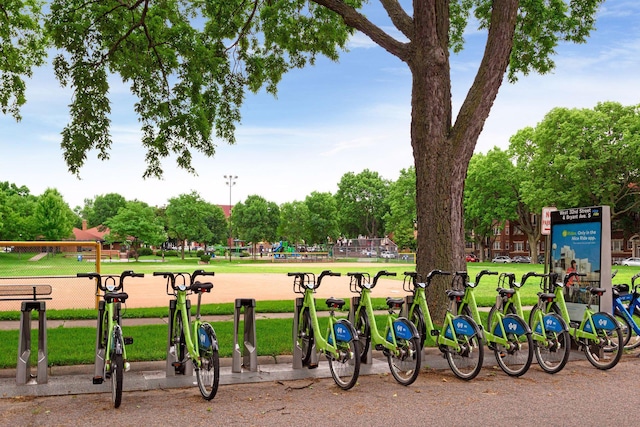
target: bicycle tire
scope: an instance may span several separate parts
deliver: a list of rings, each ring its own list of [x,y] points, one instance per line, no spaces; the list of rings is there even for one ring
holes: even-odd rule
[[[200,366],[196,368],[196,373],[197,381],[200,392],[204,399],[209,400],[213,399],[217,392],[219,384],[219,355],[217,345],[217,339],[212,326],[207,323],[203,323],[200,327],[199,334],[205,333],[204,339],[199,336],[198,342]]]
[[[122,399],[123,383],[123,378],[124,364],[123,355],[114,353],[111,357],[111,378],[112,400],[114,408],[119,408]]]
[[[619,326],[610,330],[598,327],[596,321],[596,332],[598,336],[598,342],[589,341],[588,343],[583,343],[584,352],[590,363],[595,367],[602,370],[607,370],[616,366],[622,355],[624,346],[622,333]],[[608,318],[617,325],[615,318],[611,314],[603,312],[598,312],[597,314]]]
[[[371,338],[369,318],[364,307],[359,311],[355,324],[355,328],[358,335],[359,346],[360,354],[360,358],[361,362],[366,362],[367,354],[369,350],[370,342]]]
[[[626,323],[627,330],[625,331],[621,324],[622,331],[625,336],[624,350],[632,350],[637,348],[640,344],[640,335],[637,334],[633,325],[616,309],[615,314],[616,319],[620,321],[625,321]],[[640,315],[634,314],[632,315],[632,319],[636,326],[640,325]],[[617,317],[620,316],[620,318]]]
[[[623,346],[625,349],[629,349],[627,346],[630,340],[631,340],[632,328],[628,320],[624,317],[620,311],[616,309],[614,313],[614,317],[619,325],[623,338]]]
[[[336,346],[339,356],[335,358],[329,354],[327,354],[328,361],[331,374],[336,384],[343,390],[350,390],[356,383],[359,376],[361,360],[360,359],[359,342],[356,338],[350,341],[337,341]]]
[[[497,324],[497,315],[490,312],[488,326],[493,335],[503,334],[503,329],[505,336],[500,337],[507,340],[507,345],[503,345],[498,343],[493,343],[493,348],[497,363],[500,367],[507,375],[517,377],[524,375],[530,368],[534,353],[532,337],[527,325],[521,318],[511,314],[507,317],[503,318],[503,328],[499,328]],[[490,310],[496,310],[495,306]]]
[[[469,336],[456,334],[456,339],[460,350],[456,350],[454,347],[441,345],[440,348],[445,354],[446,359],[453,373],[459,378],[466,380],[470,380],[476,377],[482,368],[484,356],[484,347],[479,336],[479,328],[473,319],[467,316],[457,316],[454,320],[460,317],[464,317],[467,322],[472,325],[475,330],[474,334]]]
[[[314,333],[308,308],[303,308],[298,327],[297,335],[298,345],[301,349],[302,355],[302,365],[305,366],[309,364],[311,357],[312,350],[314,342]]]
[[[176,365],[175,363],[174,366],[175,373],[181,375],[185,373],[186,367],[186,358],[188,350],[187,351],[183,324],[180,310],[176,310],[175,315],[175,320],[172,329],[171,344],[173,348]]]
[[[420,372],[421,362],[421,353],[420,340],[417,336],[410,339],[406,339],[396,338],[396,344],[401,354],[397,355],[392,352],[387,352],[387,357],[390,370],[395,380],[402,385],[408,386],[416,380]]]
[[[544,328],[545,334],[545,341],[543,342],[533,338],[534,354],[539,365],[544,371],[550,374],[554,374],[561,371],[566,365],[569,359],[570,354],[571,338],[567,330],[556,332]],[[537,317],[537,312],[540,311],[538,307],[534,305],[529,317],[529,324],[534,335],[538,329],[542,331],[542,327],[537,326],[540,321]],[[558,321],[563,318],[552,312],[550,315],[558,317]],[[544,321],[544,315],[540,318]]]
[[[409,319],[415,326],[420,336],[419,341],[421,353],[424,345],[426,338],[426,327],[425,323],[424,316],[420,307],[416,305],[412,311]]]

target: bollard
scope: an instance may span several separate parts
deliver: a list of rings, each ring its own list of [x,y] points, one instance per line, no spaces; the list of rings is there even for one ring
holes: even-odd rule
[[[232,357],[232,372],[237,373],[242,372],[242,368],[247,369],[252,372],[257,371],[256,325],[255,324],[255,299],[235,299],[234,322],[234,347]],[[242,349],[239,344],[240,314],[244,306],[243,335]]]
[[[47,370],[48,366],[47,343],[46,322],[46,305],[45,301],[23,301],[21,307],[20,335],[19,340],[17,368],[16,383],[19,385],[27,384],[31,379],[30,365],[31,345],[31,311],[36,309],[39,313],[38,324],[38,346],[37,369],[36,384],[43,384],[48,382],[48,374]]]

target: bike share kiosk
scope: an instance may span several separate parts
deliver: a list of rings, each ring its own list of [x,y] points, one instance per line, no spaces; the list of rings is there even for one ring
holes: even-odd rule
[[[255,321],[255,309],[256,303],[255,299],[247,299],[243,298],[235,300],[234,321],[234,345],[232,357],[232,372],[237,373],[242,372],[242,368],[251,372],[257,372],[257,366],[256,330]],[[238,343],[240,324],[241,310],[244,308],[242,349]]]
[[[560,279],[564,278],[566,274],[575,271],[581,275],[580,280],[576,280],[564,289],[567,308],[572,322],[581,322],[589,296],[586,287],[605,289],[605,298],[597,298],[598,311],[612,313],[611,244],[611,215],[609,206],[596,206],[559,210],[550,212],[551,219],[550,228],[550,241],[547,247],[551,256],[547,267],[550,272],[558,273]]]
[[[46,300],[51,300],[51,297],[43,297],[52,293],[52,285],[38,285],[0,285],[0,300],[11,301],[21,301],[20,333],[19,338],[16,380],[17,385],[23,385],[28,383],[34,378],[31,374],[30,360],[31,356],[31,311],[38,310],[38,347],[36,384],[48,383],[48,364],[46,318]]]

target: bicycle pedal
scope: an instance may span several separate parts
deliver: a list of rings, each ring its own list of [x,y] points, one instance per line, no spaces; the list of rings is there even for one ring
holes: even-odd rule
[[[95,385],[102,384],[104,381],[103,377],[94,377],[93,380],[93,384]]]
[[[313,364],[309,363],[311,364],[308,364],[308,369],[314,369],[318,368],[318,364],[317,363]]]
[[[384,350],[384,346],[380,344],[376,344],[375,347],[376,350],[380,351]]]
[[[124,346],[125,345],[130,345],[134,343],[133,337],[123,337]]]

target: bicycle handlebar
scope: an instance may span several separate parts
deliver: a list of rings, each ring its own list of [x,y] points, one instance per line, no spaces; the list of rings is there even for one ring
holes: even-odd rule
[[[182,284],[186,289],[187,285],[187,277],[189,282],[189,288],[193,285],[197,276],[214,276],[216,272],[207,272],[201,269],[200,270],[196,270],[192,273],[182,272],[172,273],[174,272],[154,272],[152,276],[162,276],[167,279],[167,294],[169,294],[168,290],[169,284],[174,291],[176,291],[180,285],[176,285],[176,280],[181,277],[182,281],[181,285]]]
[[[405,277],[403,280],[403,290],[407,292],[412,292],[416,286],[424,287],[425,289],[430,286],[431,281],[435,276],[440,275],[449,275],[452,273],[438,269],[434,269],[428,273],[426,279],[426,283],[420,283],[417,281],[423,277],[418,272],[404,272]],[[411,280],[407,281],[408,278],[411,278]]]
[[[99,273],[77,273],[77,278],[83,278],[96,279],[96,288],[104,292],[111,292],[123,290],[124,282],[125,277],[144,277],[144,273],[136,273],[132,270],[127,270],[118,275],[110,274],[106,275],[102,275]],[[113,289],[109,289],[108,282],[113,282]],[[115,278],[119,278],[119,282],[116,284]]]
[[[550,275],[541,273],[533,272],[527,272],[529,273],[525,273],[522,277],[519,287],[523,286],[529,277],[540,277],[542,278],[547,277]]]
[[[293,285],[293,289],[295,293],[304,293],[304,291],[300,288],[305,287],[314,290],[318,288],[320,285],[323,277],[328,276],[341,276],[341,273],[337,272],[332,272],[329,270],[323,270],[318,276],[316,281],[316,277],[313,273],[295,272],[288,272],[287,276],[291,277],[295,276]],[[298,289],[295,289],[297,285]]]

